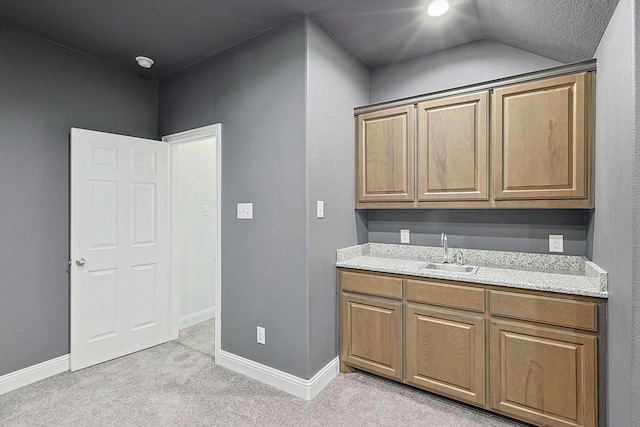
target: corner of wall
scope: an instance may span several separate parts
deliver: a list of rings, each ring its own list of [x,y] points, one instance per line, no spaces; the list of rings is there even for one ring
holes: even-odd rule
[[[307,51],[305,140],[307,229],[307,274],[309,341],[309,376],[313,375],[337,354],[336,270],[335,266],[336,250],[342,247],[355,245],[362,235],[354,209],[355,192],[354,171],[355,160],[353,108],[368,102],[369,74],[368,70],[319,25],[307,16],[306,21]],[[316,203],[319,199],[325,202],[325,218],[316,218]]]
[[[635,121],[633,126],[634,138],[634,158],[632,168],[633,173],[631,190],[632,198],[632,228],[633,232],[632,247],[633,254],[632,259],[632,275],[633,302],[632,309],[634,322],[632,335],[634,343],[632,356],[633,364],[631,415],[633,425],[640,425],[640,317],[637,313],[640,313],[640,73],[638,69],[639,65],[640,45],[640,7],[637,1],[633,1],[631,6],[633,10],[633,22],[632,26],[634,51],[633,56],[633,67],[635,87],[634,93]]]
[[[637,425],[640,420],[640,412],[637,408],[640,403],[640,316],[636,315],[640,307],[640,289],[637,265],[640,228],[637,224],[640,207],[634,182],[639,183],[637,126],[638,122],[637,64],[638,26],[634,0],[620,0],[596,50],[597,68],[596,89],[595,210],[593,214],[591,232],[593,260],[608,272],[609,289],[607,333],[607,420],[609,425]]]

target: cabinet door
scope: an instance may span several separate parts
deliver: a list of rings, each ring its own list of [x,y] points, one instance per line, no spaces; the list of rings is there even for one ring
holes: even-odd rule
[[[415,135],[415,107],[411,105],[361,115],[357,117],[358,127],[358,145],[357,149],[358,167],[358,202],[413,202],[415,197],[414,193],[415,185],[414,167]]]
[[[496,89],[493,95],[493,116],[494,124],[492,142],[495,200],[529,199],[558,199],[587,198],[589,194],[589,153],[587,128],[589,111],[586,100],[587,78],[586,73],[582,73]]]
[[[341,351],[340,358],[343,363],[391,378],[401,380],[402,376],[402,303],[373,297],[363,297],[342,293],[341,320]]]
[[[482,316],[463,314],[457,312],[433,309],[423,306],[408,305],[406,313],[406,381],[421,388],[443,394],[472,404],[485,405],[485,345],[484,320]]]
[[[491,373],[490,381],[492,408],[501,412],[538,425],[559,426],[595,426],[597,418],[596,359],[597,337],[508,322],[491,321],[490,353],[491,357],[490,365]]]
[[[488,92],[482,92],[469,95],[423,102],[418,104],[418,145],[417,149],[418,185],[418,201],[451,201],[488,200]]]

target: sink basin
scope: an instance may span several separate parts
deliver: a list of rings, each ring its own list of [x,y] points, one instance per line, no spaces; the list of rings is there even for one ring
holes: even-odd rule
[[[479,266],[467,265],[447,264],[430,262],[422,266],[421,268],[430,270],[439,271],[443,271],[464,274],[475,274]]]

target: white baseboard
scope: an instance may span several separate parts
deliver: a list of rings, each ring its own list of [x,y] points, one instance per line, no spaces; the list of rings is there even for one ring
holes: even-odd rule
[[[253,361],[222,350],[221,350],[216,363],[232,370],[306,400],[311,400],[332,380],[339,374],[339,359],[337,357],[331,361],[312,378],[308,381],[290,374]]]
[[[70,355],[68,354],[50,360],[1,376],[0,377],[0,395],[19,388],[36,382],[69,370],[70,368]]]
[[[178,318],[178,329],[180,330],[194,325],[201,322],[215,318],[216,310],[215,306],[184,316]]]

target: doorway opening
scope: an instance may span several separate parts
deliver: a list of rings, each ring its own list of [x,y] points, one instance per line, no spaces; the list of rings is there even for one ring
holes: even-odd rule
[[[161,139],[169,144],[171,162],[170,193],[172,309],[174,322],[172,332],[173,338],[178,338],[180,329],[208,326],[215,322],[215,328],[210,331],[215,342],[214,357],[217,361],[220,349],[221,311],[220,261],[221,243],[220,195],[221,181],[221,124],[216,124],[165,136]]]

